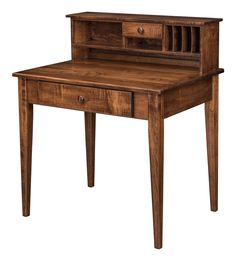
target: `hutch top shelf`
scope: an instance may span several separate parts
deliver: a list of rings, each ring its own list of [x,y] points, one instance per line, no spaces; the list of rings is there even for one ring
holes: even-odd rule
[[[183,23],[189,25],[194,25],[199,26],[204,25],[209,23],[218,22],[222,21],[222,18],[208,18],[192,17],[174,16],[150,15],[132,14],[114,13],[110,13],[88,12],[81,12],[83,13],[70,14],[66,15],[66,17],[70,17],[77,20],[92,21],[105,21],[112,22],[119,21],[140,22],[145,22],[164,23],[179,24]]]

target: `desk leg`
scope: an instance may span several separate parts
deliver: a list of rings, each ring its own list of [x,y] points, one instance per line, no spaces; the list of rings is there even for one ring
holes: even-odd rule
[[[31,177],[31,168],[32,148],[32,144],[33,122],[33,105],[27,102],[27,90],[26,81],[20,78],[19,79],[18,87],[19,99],[19,111],[20,133],[20,143],[21,165],[21,172],[22,194],[22,202],[23,216],[30,216],[30,199]]]
[[[86,142],[86,146],[87,166],[87,175],[88,185],[89,187],[93,187],[94,186],[95,168],[95,136],[96,118],[96,114],[94,113],[85,112],[85,130]]]
[[[163,216],[163,158],[164,136],[164,107],[163,96],[155,94],[150,94],[148,99],[149,103],[148,127],[149,139],[150,163],[151,177],[152,199],[153,218],[154,234],[154,242],[155,248],[161,249],[162,245],[162,238]]]
[[[210,196],[210,200],[211,210],[213,211],[217,211],[218,207],[218,76],[213,76],[212,81],[212,100],[205,103],[205,110],[206,126],[207,146],[208,162],[209,178]]]

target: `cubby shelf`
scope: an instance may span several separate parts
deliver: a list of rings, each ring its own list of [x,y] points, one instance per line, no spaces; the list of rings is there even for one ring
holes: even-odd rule
[[[94,49],[110,50],[123,51],[129,52],[155,54],[169,55],[169,54],[172,56],[180,56],[191,57],[195,59],[196,60],[200,58],[200,54],[199,53],[185,52],[173,52],[158,50],[145,49],[135,48],[123,47],[119,46],[115,46],[100,44],[89,42],[85,43],[74,43],[73,46]]]

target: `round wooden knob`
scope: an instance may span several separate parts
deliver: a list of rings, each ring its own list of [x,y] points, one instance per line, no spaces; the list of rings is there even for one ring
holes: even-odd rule
[[[79,103],[83,104],[85,101],[85,97],[83,96],[79,96],[78,99]]]
[[[137,31],[139,34],[143,34],[144,32],[144,28],[143,27],[139,27],[137,30]]]

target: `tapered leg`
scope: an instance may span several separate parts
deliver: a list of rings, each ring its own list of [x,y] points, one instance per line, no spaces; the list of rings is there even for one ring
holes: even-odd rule
[[[163,96],[155,94],[149,94],[149,107],[148,126],[149,140],[150,162],[151,178],[152,200],[153,217],[154,235],[154,242],[155,248],[162,249],[162,239],[163,217],[163,164],[164,130],[164,109]]]
[[[86,142],[86,146],[87,166],[87,175],[88,185],[89,187],[93,187],[94,186],[95,168],[95,136],[96,118],[96,114],[94,113],[85,112],[85,128]]]
[[[210,198],[210,202],[211,210],[213,211],[217,211],[218,209],[218,76],[213,76],[212,81],[212,100],[208,102],[205,103],[205,110],[206,126],[207,146],[208,162],[209,178]]]
[[[27,102],[27,92],[26,81],[20,78],[19,79],[18,89],[19,95],[19,105],[20,139],[20,143],[21,165],[21,170],[22,192],[22,202],[23,216],[30,216],[30,204],[31,172],[31,168],[32,148],[32,144],[33,122],[33,105]]]

